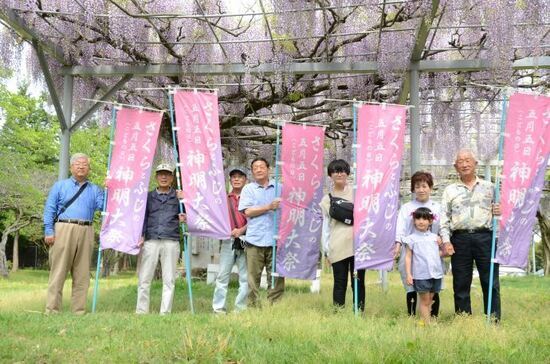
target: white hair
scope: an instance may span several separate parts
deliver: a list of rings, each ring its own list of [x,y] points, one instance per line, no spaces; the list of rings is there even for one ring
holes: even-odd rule
[[[88,164],[90,161],[90,160],[89,156],[83,153],[76,153],[72,155],[70,159],[70,165],[72,165],[78,160],[83,158],[87,160]]]
[[[458,159],[458,156],[461,154],[469,154],[477,164],[478,160],[476,156],[472,150],[468,148],[462,148],[456,153],[455,160],[455,164]]]

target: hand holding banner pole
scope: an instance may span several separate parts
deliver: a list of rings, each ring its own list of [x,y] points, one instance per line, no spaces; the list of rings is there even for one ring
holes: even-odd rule
[[[188,238],[186,224],[181,222],[181,224],[183,231],[183,241],[184,257],[186,269],[186,278],[188,286],[188,290],[190,305],[191,314],[195,314],[194,310],[192,290],[191,273],[191,265],[189,252],[188,245]],[[176,178],[178,190],[181,190],[181,172],[179,160],[178,146],[176,136],[176,131],[174,119],[174,113],[173,100],[172,95],[170,90],[169,93],[169,102],[170,118],[172,131],[174,159],[176,162]],[[181,202],[178,204],[180,213],[183,213],[183,207]]]
[[[101,244],[99,244],[96,268],[96,273],[95,277],[94,286],[92,306],[92,313],[95,313],[96,306],[98,293],[99,278],[101,262],[102,253]],[[109,148],[107,166],[107,173],[109,173],[114,142],[114,135],[116,124],[116,112],[117,108],[113,105],[112,112],[112,118]],[[107,203],[108,193],[107,187],[105,190],[103,204],[102,215],[103,221],[105,218],[105,212]]]
[[[498,218],[493,215],[492,222],[492,236],[490,262],[490,269],[488,293],[487,308],[487,323],[490,323],[492,314],[491,310],[492,306],[493,286],[495,260],[496,246],[496,239],[498,227]],[[500,165],[503,159],[503,150],[506,116],[507,99],[505,95],[502,104],[500,130],[498,154],[498,161],[496,169],[495,187],[494,196],[494,202],[498,204],[500,201]]]

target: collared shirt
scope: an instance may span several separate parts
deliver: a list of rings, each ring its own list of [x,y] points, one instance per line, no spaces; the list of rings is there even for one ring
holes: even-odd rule
[[[412,271],[413,279],[438,279],[443,277],[443,272],[437,239],[437,235],[431,232],[421,232],[415,229],[413,233],[403,238],[403,242],[412,250]]]
[[[175,190],[171,188],[167,193],[161,193],[156,189],[148,193],[143,229],[143,233],[145,240],[160,239],[179,240],[180,236],[179,209],[179,201],[177,198]]]
[[[247,220],[246,216],[243,212],[239,211],[238,206],[239,208],[240,195],[235,194],[233,191],[228,194],[228,205],[230,221],[231,225],[231,229],[240,228],[247,224]]]
[[[493,184],[488,181],[480,179],[476,175],[476,181],[471,191],[468,188],[461,180],[446,187],[442,196],[442,214],[440,234],[444,242],[450,241],[450,236],[453,230],[470,229],[491,228],[492,224],[492,218]]]
[[[54,229],[55,217],[61,210],[64,205],[77,193],[81,186],[79,182],[73,177],[59,181],[55,183],[49,193],[44,209],[43,217],[45,236],[51,236],[55,234]],[[101,188],[87,180],[88,185],[78,197],[62,214],[58,215],[58,219],[75,219],[88,221],[92,221],[94,217],[94,212],[103,209],[104,192]]]
[[[274,212],[272,210],[255,217],[249,217],[246,234],[244,240],[253,245],[260,247],[268,247],[272,245],[273,241],[273,235],[278,233],[274,231]],[[276,198],[274,181],[270,181],[266,187],[262,186],[255,182],[248,183],[242,190],[238,209],[243,212],[248,208],[270,204]],[[277,187],[278,193],[282,190]]]
[[[395,241],[402,242],[401,253],[399,257],[398,266],[399,271],[404,279],[406,279],[405,257],[406,249],[403,239],[414,232],[415,230],[412,214],[417,208],[425,207],[430,209],[435,218],[432,223],[430,231],[436,234],[440,234],[440,226],[442,210],[441,204],[430,199],[425,202],[420,202],[415,199],[402,205],[399,211],[396,226],[396,236]]]

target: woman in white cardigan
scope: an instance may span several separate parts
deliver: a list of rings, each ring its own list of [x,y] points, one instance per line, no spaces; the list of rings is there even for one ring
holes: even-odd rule
[[[398,215],[396,231],[395,248],[394,254],[400,256],[398,267],[406,293],[407,310],[409,315],[415,315],[416,311],[417,295],[413,287],[406,284],[405,255],[405,248],[402,243],[402,239],[414,231],[412,214],[418,207],[426,207],[430,209],[435,217],[430,230],[439,236],[441,209],[441,204],[430,199],[434,183],[432,175],[428,172],[418,171],[411,178],[411,190],[414,194],[414,199],[401,207]],[[435,293],[431,312],[432,316],[437,317],[439,312],[439,294]]]

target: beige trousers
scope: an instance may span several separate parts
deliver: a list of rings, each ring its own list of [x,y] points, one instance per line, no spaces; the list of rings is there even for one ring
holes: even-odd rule
[[[94,231],[92,226],[85,226],[74,224],[57,222],[55,225],[55,241],[49,250],[49,257],[50,271],[47,295],[46,313],[56,313],[62,310],[62,299],[64,283],[68,272],[70,272],[72,277],[72,287],[71,308],[73,313],[78,314],[84,314],[86,310],[86,303],[87,295],[90,279],[90,264],[94,241]]]

